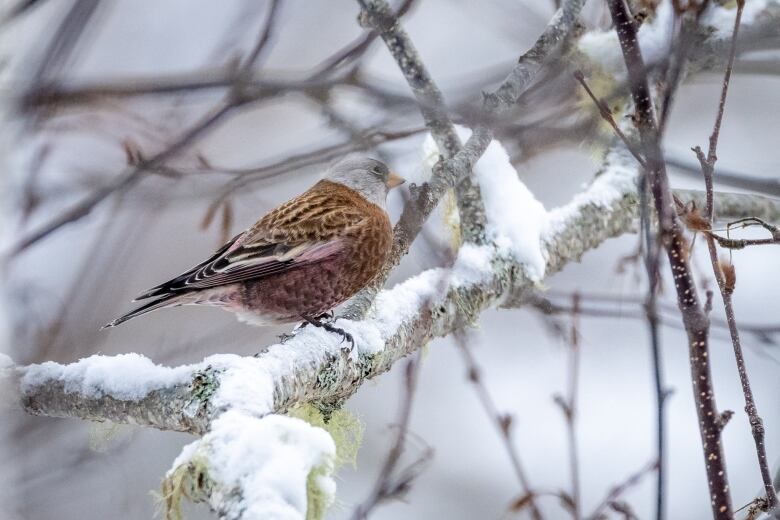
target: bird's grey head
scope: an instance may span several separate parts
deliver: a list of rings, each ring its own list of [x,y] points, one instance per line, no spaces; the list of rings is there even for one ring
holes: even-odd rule
[[[334,164],[328,169],[324,178],[330,181],[338,183],[356,191],[372,203],[384,208],[387,194],[389,190],[403,183],[404,179],[391,172],[385,164],[375,159],[365,158],[347,157]]]

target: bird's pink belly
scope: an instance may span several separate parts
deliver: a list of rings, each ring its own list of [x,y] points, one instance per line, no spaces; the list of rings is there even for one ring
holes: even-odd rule
[[[282,322],[300,321],[303,316],[316,317],[328,311],[342,303],[360,289],[365,282],[355,268],[344,256],[315,264],[299,266],[283,273],[252,282],[247,282],[243,291],[244,307],[273,321]]]

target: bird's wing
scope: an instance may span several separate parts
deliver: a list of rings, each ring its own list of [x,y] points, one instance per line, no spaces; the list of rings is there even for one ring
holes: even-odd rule
[[[366,215],[353,205],[332,194],[311,190],[270,212],[251,228],[233,238],[208,259],[177,277],[139,295],[136,300],[185,291],[210,288],[264,277],[283,272],[298,266],[318,262],[343,252],[350,241],[347,231],[362,222]]]

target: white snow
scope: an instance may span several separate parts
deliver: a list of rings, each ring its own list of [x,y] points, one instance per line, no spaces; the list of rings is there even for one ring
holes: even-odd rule
[[[224,498],[230,500],[230,491],[239,491],[241,498],[235,505],[236,511],[243,510],[242,519],[302,520],[307,516],[307,478],[314,468],[324,468],[325,472],[315,480],[326,500],[332,503],[335,497],[336,484],[331,475],[335,456],[335,444],[328,433],[299,419],[276,415],[271,415],[260,419],[235,411],[227,411],[214,422],[210,431],[201,440],[185,447],[169,474],[193,457],[204,455],[211,479],[219,483],[224,491]]]
[[[635,159],[625,149],[613,149],[607,154],[607,169],[596,177],[586,189],[576,194],[572,200],[564,206],[550,210],[548,224],[544,239],[548,240],[558,233],[570,227],[570,219],[577,217],[584,206],[593,205],[608,209],[627,194],[636,191],[636,182],[638,170]]]
[[[220,354],[207,357],[199,366],[203,367],[210,366],[222,372],[216,392],[211,397],[211,403],[214,408],[235,409],[259,416],[273,412],[274,375],[281,376],[281,372],[286,365],[289,374],[292,361],[284,362],[285,358],[290,360],[295,353],[288,350],[275,356],[265,356],[261,358],[239,356],[234,354]]]
[[[499,142],[493,140],[473,169],[473,174],[480,187],[485,208],[487,221],[486,228],[487,238],[497,246],[500,253],[512,255],[516,261],[524,265],[528,276],[536,280],[543,278],[546,265],[541,247],[540,238],[546,226],[547,215],[544,207],[521,181],[506,152]],[[432,137],[428,136],[423,145],[427,164],[433,164],[439,152]],[[466,140],[470,134],[470,130],[462,127],[456,127],[461,139]]]
[[[705,26],[711,27],[714,31],[714,36],[719,39],[728,38],[732,36],[737,11],[735,2],[726,7],[711,3],[707,10],[702,15],[701,23]],[[742,26],[753,24],[769,5],[780,5],[780,1],[776,0],[750,0],[745,3],[741,21]]]
[[[420,308],[428,302],[440,298],[446,294],[448,269],[435,268],[427,270],[395,286],[389,290],[380,292],[377,296],[374,306],[367,317],[375,322],[377,327],[384,338],[388,338],[394,334],[404,321],[411,319],[416,316]]]
[[[152,391],[188,381],[193,369],[188,365],[172,368],[154,364],[150,359],[139,354],[130,353],[113,356],[95,355],[67,365],[49,362],[25,367],[21,382],[21,389],[23,393],[48,381],[57,381],[63,383],[65,392],[70,393],[80,393],[88,397],[99,397],[106,395],[125,400],[139,400]]]
[[[451,284],[456,287],[479,283],[485,280],[492,272],[492,261],[497,251],[493,247],[486,245],[481,246],[471,243],[465,243],[459,249],[457,257],[452,269],[451,276]]]
[[[638,32],[638,38],[643,57],[646,64],[654,64],[663,59],[668,53],[672,39],[674,23],[674,14],[671,0],[662,0],[653,19],[646,22],[641,26]],[[605,72],[612,75],[617,79],[625,77],[626,69],[624,60],[616,32],[612,29],[601,32],[591,31],[584,34],[579,42],[579,49],[592,60],[601,65]]]
[[[14,364],[11,358],[4,354],[0,353],[0,412],[8,408],[10,409],[15,403],[17,397],[16,394],[16,385],[14,379],[10,377],[13,370]]]

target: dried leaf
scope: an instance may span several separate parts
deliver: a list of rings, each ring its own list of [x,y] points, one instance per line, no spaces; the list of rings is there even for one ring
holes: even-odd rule
[[[122,141],[122,146],[126,157],[126,161],[129,166],[135,166],[143,161],[143,156],[138,145],[130,138],[127,138]]]
[[[499,425],[502,432],[505,437],[508,437],[512,424],[513,419],[511,415],[507,414],[503,414],[499,416]]]
[[[703,232],[711,230],[711,225],[707,219],[702,215],[698,207],[697,208],[693,203],[690,208],[685,208],[684,213],[680,216],[688,229],[695,232]]]
[[[532,501],[534,497],[533,493],[527,493],[522,495],[517,498],[510,504],[509,509],[510,512],[520,512],[529,505]]]
[[[627,502],[623,501],[612,501],[607,505],[614,511],[621,514],[625,520],[638,520],[638,518],[631,507]]]
[[[573,499],[569,494],[564,491],[560,491],[558,495],[564,508],[572,514],[575,514],[577,508],[575,503]]]
[[[736,281],[736,276],[735,267],[728,259],[722,258],[719,263],[720,268],[723,275],[724,283],[724,290],[727,294],[731,294],[734,292]]]
[[[200,153],[199,152],[196,156],[197,162],[198,160],[199,165],[205,169],[212,169],[211,163],[207,160],[205,156]]]

